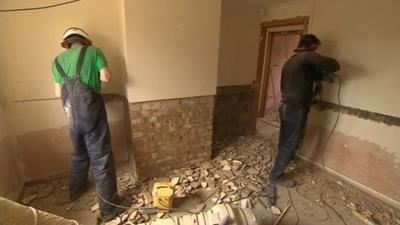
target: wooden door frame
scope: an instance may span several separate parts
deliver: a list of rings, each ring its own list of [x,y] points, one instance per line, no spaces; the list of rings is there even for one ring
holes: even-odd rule
[[[250,122],[250,133],[255,135],[256,131],[256,127],[257,119],[259,116],[261,107],[266,107],[264,102],[260,107],[260,99],[265,99],[267,94],[266,86],[268,88],[268,79],[263,80],[264,68],[269,68],[270,64],[271,49],[272,41],[272,32],[268,32],[268,29],[282,27],[296,26],[297,25],[303,26],[303,32],[306,33],[309,21],[309,17],[295,17],[295,18],[280,20],[275,20],[261,23],[260,43],[259,48],[257,70],[257,74],[256,81],[253,81],[254,95],[252,103],[251,115]],[[265,67],[263,66],[265,61]]]

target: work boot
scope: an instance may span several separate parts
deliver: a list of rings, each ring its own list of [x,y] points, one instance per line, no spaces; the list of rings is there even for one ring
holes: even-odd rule
[[[296,182],[295,181],[283,178],[280,179],[276,181],[270,181],[270,184],[275,185],[277,185],[288,188],[292,188],[296,186]]]
[[[101,212],[100,215],[97,215],[97,219],[103,222],[104,223],[108,222],[112,220],[118,216],[120,214],[127,210],[128,209],[119,208],[117,207],[113,209],[112,212],[103,215]]]
[[[104,223],[105,223],[112,220],[119,215],[127,210],[128,210],[128,208],[131,204],[131,200],[127,198],[119,197],[119,201],[114,204],[121,207],[115,207],[109,212],[105,213],[101,212],[100,215],[101,216],[96,217],[103,222]]]
[[[70,191],[69,198],[69,200],[73,202],[74,201],[75,201],[81,197],[86,191],[89,187],[89,182],[86,182],[86,183],[81,186],[83,187],[80,187],[80,189],[74,192]]]

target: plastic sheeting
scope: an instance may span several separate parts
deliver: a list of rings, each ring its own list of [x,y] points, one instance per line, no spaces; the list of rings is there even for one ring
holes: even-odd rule
[[[66,219],[43,211],[38,210],[32,207],[25,206],[7,199],[0,197],[0,225],[79,225],[79,223],[75,221]]]

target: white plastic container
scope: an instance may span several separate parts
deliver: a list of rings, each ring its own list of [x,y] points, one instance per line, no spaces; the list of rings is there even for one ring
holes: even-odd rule
[[[146,223],[140,225],[258,225],[254,214],[251,209],[247,208],[233,208],[227,204],[219,204],[211,208],[208,212],[177,217],[173,217],[164,219],[158,219],[154,221]],[[224,219],[228,218],[228,223],[224,224],[220,224]]]

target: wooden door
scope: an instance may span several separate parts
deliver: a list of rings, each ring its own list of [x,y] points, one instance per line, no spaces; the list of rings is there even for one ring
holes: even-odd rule
[[[283,66],[286,61],[293,55],[299,41],[301,37],[301,34],[297,32],[281,32],[277,33],[273,33],[272,37],[269,67],[264,69],[269,70],[265,72],[268,78],[264,106],[263,108],[264,112],[262,113],[266,119],[274,121],[274,120],[278,120],[277,108],[278,109],[281,98],[281,76]]]

